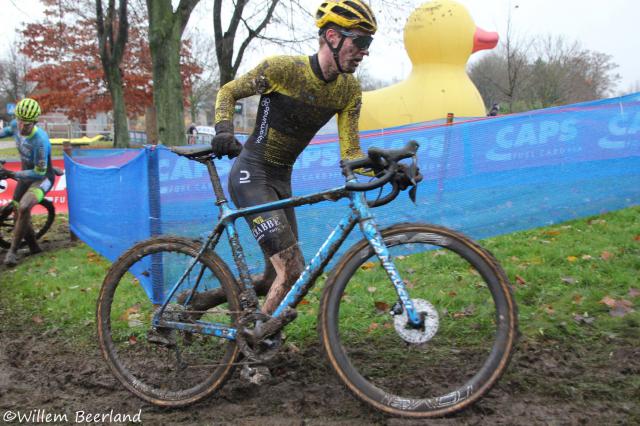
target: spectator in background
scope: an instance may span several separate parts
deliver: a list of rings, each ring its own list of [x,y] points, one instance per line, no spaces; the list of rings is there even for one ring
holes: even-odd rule
[[[500,107],[499,103],[494,103],[492,106],[491,110],[489,111],[488,116],[497,116],[499,112],[500,108]]]
[[[188,137],[187,140],[187,144],[191,145],[196,144],[197,134],[197,128],[195,124],[191,123],[187,130]]]

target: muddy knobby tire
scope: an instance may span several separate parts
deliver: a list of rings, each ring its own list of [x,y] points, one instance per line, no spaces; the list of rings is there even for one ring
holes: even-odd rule
[[[478,401],[498,380],[506,369],[514,348],[517,336],[517,310],[507,276],[490,253],[463,235],[445,228],[424,224],[399,224],[382,231],[385,243],[413,301],[420,300],[430,321],[423,331],[426,341],[409,343],[399,335],[408,329],[396,323],[402,316],[391,315],[390,310],[398,299],[394,287],[367,241],[363,240],[353,246],[340,260],[329,276],[322,296],[318,325],[322,345],[330,364],[339,378],[357,398],[386,414],[414,418],[424,418],[446,416],[466,408]]]
[[[150,338],[151,320],[160,302],[152,303],[152,295],[141,286],[141,281],[161,274],[168,282],[161,291],[168,292],[202,248],[199,242],[179,237],[163,236],[149,239],[132,247],[113,263],[104,280],[97,304],[97,331],[102,354],[113,374],[129,391],[144,400],[156,405],[166,407],[177,407],[190,405],[212,394],[222,386],[231,374],[239,351],[234,341],[212,336],[165,329],[164,337],[174,344],[159,344]],[[181,287],[165,311],[165,315],[174,315],[173,320],[186,321],[199,319],[203,321],[233,326],[240,310],[236,283],[227,265],[213,251],[208,251],[200,257],[199,261],[185,279],[185,288]],[[200,282],[199,291],[222,288],[228,301],[195,317],[188,317],[193,314],[177,302],[179,295],[191,288],[196,280]],[[157,272],[159,262],[162,266],[161,272]]]
[[[32,212],[32,224],[37,241],[38,240],[45,235],[52,225],[55,219],[55,209],[52,202],[45,198],[38,204],[33,207],[32,210],[40,206],[46,210],[46,215],[34,215]],[[15,227],[15,216],[13,211],[6,218],[0,219],[0,247],[8,249],[11,244],[14,225]],[[21,247],[26,246],[24,239],[21,243]]]

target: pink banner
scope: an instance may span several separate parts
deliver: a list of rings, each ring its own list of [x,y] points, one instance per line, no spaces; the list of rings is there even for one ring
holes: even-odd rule
[[[62,176],[56,176],[56,180],[53,188],[47,193],[46,198],[53,202],[57,213],[68,213],[66,182],[66,175]],[[8,179],[0,181],[1,185],[5,187],[4,189],[0,189],[0,208],[10,202],[16,186],[16,181],[12,179]],[[4,163],[4,167],[10,170],[17,171],[21,170],[21,163],[18,161]],[[53,166],[64,170],[64,161],[60,159],[58,160],[53,160]],[[45,211],[40,211],[36,209],[35,213],[42,213]]]

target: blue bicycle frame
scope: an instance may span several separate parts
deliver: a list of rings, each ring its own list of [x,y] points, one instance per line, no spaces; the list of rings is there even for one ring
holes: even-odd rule
[[[241,209],[230,208],[223,192],[215,166],[211,160],[206,162],[220,210],[220,217],[218,222],[198,254],[184,273],[172,287],[163,304],[154,316],[153,325],[157,327],[166,327],[191,332],[217,336],[235,341],[237,330],[229,326],[201,321],[190,323],[162,320],[162,314],[187,276],[191,273],[201,255],[210,247],[214,249],[219,241],[223,231],[227,232],[234,260],[239,270],[241,291],[252,286],[250,275],[240,243],[235,225],[237,219],[250,214],[317,203],[323,201],[334,201],[348,197],[350,201],[350,212],[342,218],[308,264],[290,290],[273,313],[274,317],[280,316],[287,307],[295,308],[314,284],[317,278],[358,222],[362,232],[371,245],[394,286],[411,325],[419,328],[422,323],[422,319],[415,309],[405,285],[396,268],[374,220],[364,192],[350,191],[344,186],[300,197],[294,197]],[[354,182],[355,177],[347,181]]]

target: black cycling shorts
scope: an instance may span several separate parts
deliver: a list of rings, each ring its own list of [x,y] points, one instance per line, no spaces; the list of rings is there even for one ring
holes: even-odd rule
[[[291,197],[291,169],[263,164],[259,165],[253,163],[241,156],[235,162],[229,174],[229,192],[236,207],[248,207],[275,201]],[[298,240],[297,224],[294,207],[284,209],[274,210],[245,216],[251,231],[266,255],[270,257],[296,244]]]

